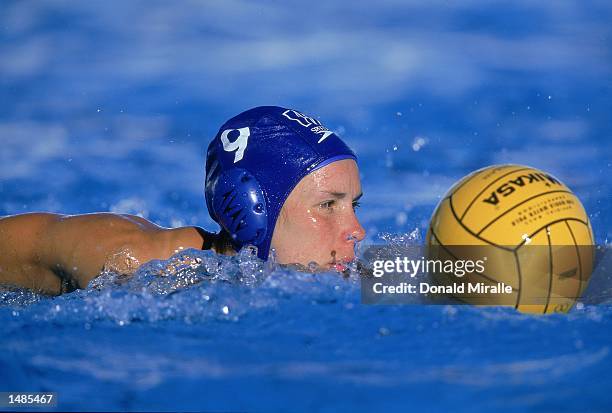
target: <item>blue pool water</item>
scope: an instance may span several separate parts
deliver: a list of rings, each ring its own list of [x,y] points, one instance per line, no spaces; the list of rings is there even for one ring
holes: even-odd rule
[[[198,225],[215,230],[203,202],[204,148],[224,120],[248,107],[266,104],[289,106],[317,116],[346,140],[359,155],[364,197],[358,215],[368,234],[364,243],[419,243],[437,201],[456,180],[475,169],[497,163],[521,163],[544,169],[564,181],[584,201],[598,244],[609,244],[612,237],[612,87],[611,6],[606,2],[509,2],[500,4],[435,2],[423,7],[419,2],[332,2],[319,5],[294,2],[230,2],[200,3],[138,2],[120,3],[3,2],[0,6],[0,215],[42,210],[71,214],[104,211],[138,214],[164,226]],[[56,391],[60,410],[249,411],[575,411],[612,412],[612,309],[610,300],[581,306],[564,315],[530,316],[506,309],[459,306],[362,306],[358,276],[301,273],[275,268],[248,257],[216,257],[209,252],[189,250],[167,261],[152,261],[129,280],[103,273],[88,289],[49,299],[24,291],[0,291],[0,391]]]

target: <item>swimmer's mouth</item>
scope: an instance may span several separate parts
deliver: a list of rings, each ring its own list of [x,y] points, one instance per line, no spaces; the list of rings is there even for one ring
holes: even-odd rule
[[[353,260],[344,259],[340,261],[339,262],[334,260],[328,263],[330,269],[333,269],[339,272],[346,272],[348,269],[348,264]]]
[[[352,260],[347,258],[343,258],[339,260],[337,258],[337,253],[334,249],[331,253],[332,259],[328,264],[329,268],[344,273],[348,271],[348,265]]]
[[[341,263],[336,263],[331,265],[331,269],[333,269],[339,272],[343,272],[347,270],[348,268],[345,264]]]

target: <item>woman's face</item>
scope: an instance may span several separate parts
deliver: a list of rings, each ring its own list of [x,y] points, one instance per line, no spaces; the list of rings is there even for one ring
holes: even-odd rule
[[[342,271],[345,267],[343,264],[354,259],[354,242],[363,240],[365,233],[355,214],[355,209],[358,205],[357,201],[362,195],[358,169],[354,160],[347,159],[334,162],[309,174],[301,180],[288,197],[283,206],[276,224],[272,240],[272,246],[276,251],[277,261],[282,264],[301,264],[306,266],[313,261],[323,268],[335,268]]]

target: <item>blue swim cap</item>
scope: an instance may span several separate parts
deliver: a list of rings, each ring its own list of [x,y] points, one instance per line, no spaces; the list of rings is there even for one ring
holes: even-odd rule
[[[257,246],[259,259],[267,260],[275,224],[285,200],[301,179],[311,172],[337,160],[356,159],[355,153],[335,134],[318,121],[295,110],[272,106],[261,106],[243,112],[225,123],[209,145],[207,155],[205,189],[206,204],[211,217],[230,234],[237,249],[247,244]]]

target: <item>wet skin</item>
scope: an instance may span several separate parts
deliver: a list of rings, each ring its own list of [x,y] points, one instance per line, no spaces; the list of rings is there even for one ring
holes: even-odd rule
[[[296,263],[306,266],[312,263],[323,269],[334,267],[341,270],[344,263],[354,260],[354,247],[356,242],[364,239],[365,233],[355,214],[355,210],[358,206],[358,200],[362,194],[358,169],[355,161],[348,159],[335,162],[308,175],[300,181],[285,201],[275,228],[272,243],[278,262],[282,264]]]
[[[64,215],[52,213],[29,213],[0,218],[0,282],[28,288],[44,294],[58,295],[63,292],[62,284],[69,283],[77,288],[83,288],[106,268],[122,274],[131,274],[141,265],[153,259],[167,259],[181,250],[190,248],[201,249],[205,239],[218,237],[217,234],[207,232],[198,227],[163,228],[141,217],[125,214],[99,213],[76,215]],[[300,181],[283,206],[273,234],[272,246],[280,263],[294,263],[305,265],[315,261],[320,267],[342,269],[342,263],[353,258],[355,242],[364,238],[364,232],[355,215],[354,208],[361,191],[357,166],[351,159],[335,162],[308,175]]]

